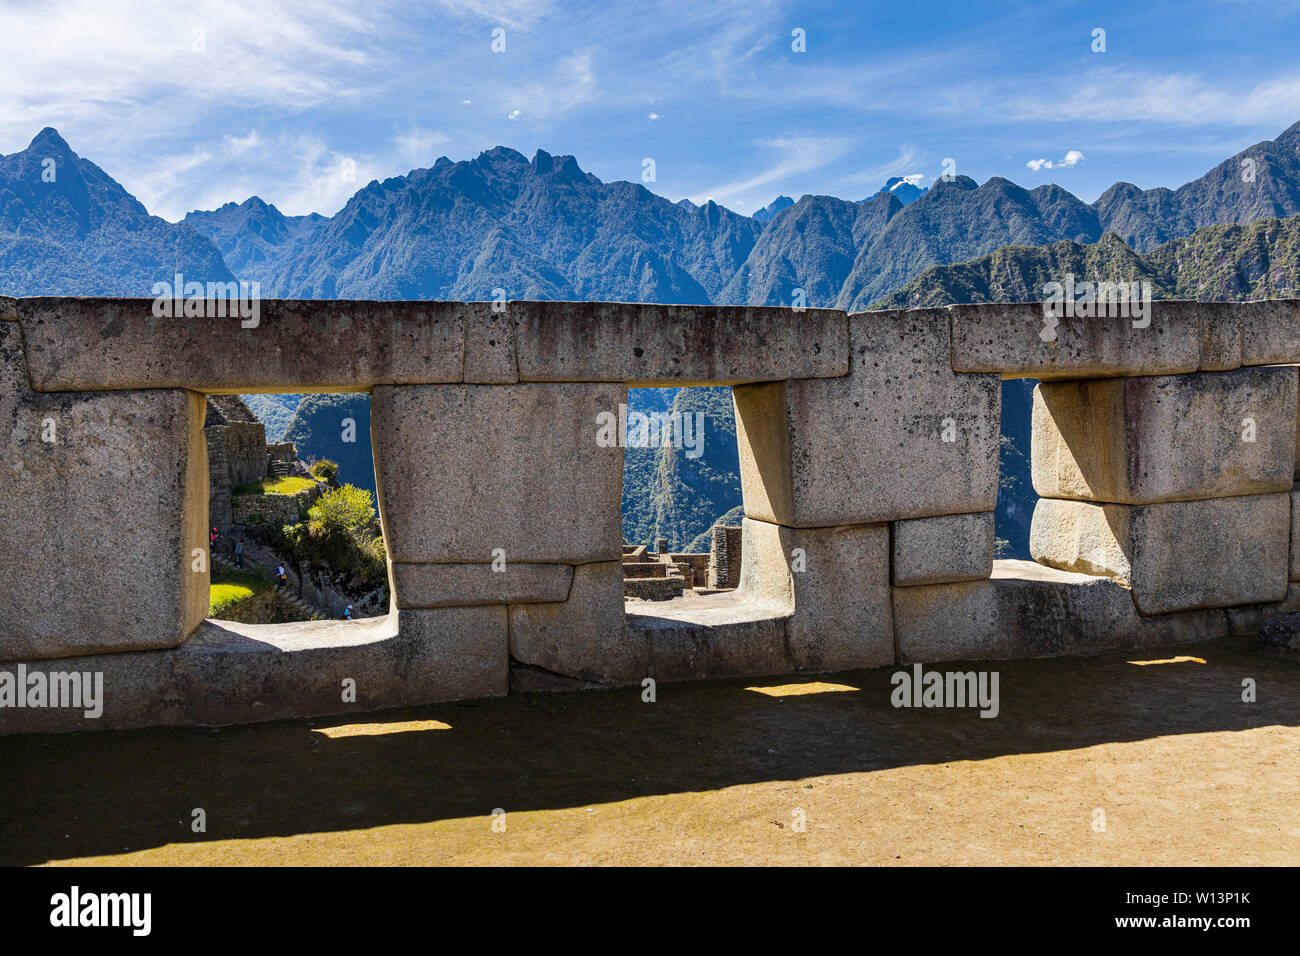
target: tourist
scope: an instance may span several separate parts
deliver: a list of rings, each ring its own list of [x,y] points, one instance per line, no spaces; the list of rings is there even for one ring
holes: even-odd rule
[[[287,586],[287,578],[285,569],[283,564],[277,564],[277,576],[280,586],[283,587]]]
[[[242,569],[244,566],[243,562],[244,544],[241,538],[237,543],[234,551],[236,567]]]
[[[353,608],[351,604],[348,604],[344,612],[344,620],[353,620]]]

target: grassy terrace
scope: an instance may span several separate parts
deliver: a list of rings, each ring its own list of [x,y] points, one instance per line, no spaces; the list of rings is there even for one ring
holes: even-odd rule
[[[208,617],[219,617],[237,604],[270,588],[273,583],[263,574],[248,570],[227,571],[214,569],[210,584],[210,602]]]
[[[294,495],[314,487],[319,483],[313,480],[299,477],[288,476],[280,478],[266,478],[236,486],[232,492],[233,496],[264,494]]]

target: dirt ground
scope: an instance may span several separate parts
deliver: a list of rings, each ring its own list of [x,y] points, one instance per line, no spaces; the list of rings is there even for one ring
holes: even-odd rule
[[[816,677],[757,679],[659,686],[656,703],[642,702],[640,688],[553,695],[534,694],[373,714],[209,730],[186,728],[0,738],[0,863],[177,864],[1223,864],[1300,864],[1300,667],[1256,656],[1245,640],[1228,640],[1154,653],[977,665],[1000,673],[1000,715],[985,720],[974,710],[892,708],[890,668]],[[206,834],[190,831],[195,807],[206,812]],[[1242,679],[1255,680],[1257,702],[1242,702]]]

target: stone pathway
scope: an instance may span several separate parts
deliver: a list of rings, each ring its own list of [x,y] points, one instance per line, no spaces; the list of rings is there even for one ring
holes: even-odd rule
[[[314,621],[331,619],[331,615],[291,593],[288,588],[274,583],[274,591],[282,600],[300,613],[304,615],[305,619]],[[232,561],[220,555],[211,554],[213,566],[218,566],[228,571],[239,570]],[[257,562],[247,559],[246,564],[261,567]]]

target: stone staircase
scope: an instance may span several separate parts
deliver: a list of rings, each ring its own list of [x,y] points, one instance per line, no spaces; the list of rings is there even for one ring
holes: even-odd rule
[[[299,597],[291,593],[289,589],[276,583],[272,586],[277,596],[287,604],[303,615],[306,620],[316,621],[330,619],[330,615]],[[233,561],[221,555],[211,554],[212,564],[228,571],[239,570]],[[258,563],[247,558],[245,564],[261,567]]]

